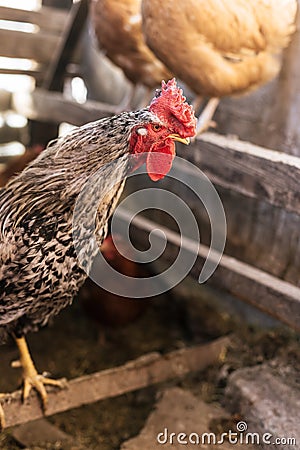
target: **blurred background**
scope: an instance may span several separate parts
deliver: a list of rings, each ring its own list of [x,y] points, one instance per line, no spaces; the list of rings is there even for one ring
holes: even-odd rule
[[[164,353],[210,342],[220,337],[231,336],[226,354],[212,366],[178,380],[174,380],[53,416],[46,420],[67,435],[29,440],[25,430],[9,429],[0,435],[0,447],[4,449],[33,448],[66,449],[87,448],[104,450],[146,448],[138,441],[126,444],[129,439],[140,436],[162,393],[174,387],[191,392],[198,402],[225,408],[204,425],[204,429],[223,431],[231,427],[243,416],[248,399],[242,395],[228,408],[235,385],[234,373],[246,384],[249,367],[259,371],[249,376],[260,386],[266,384],[263,374],[270,374],[271,391],[280,384],[283,393],[274,410],[282,427],[275,431],[280,434],[286,428],[284,413],[299,400],[300,247],[299,190],[300,126],[300,57],[299,19],[295,17],[296,30],[291,31],[291,41],[276,57],[280,63],[273,77],[244,92],[227,93],[203,91],[199,115],[213,96],[222,98],[205,131],[188,149],[179,146],[178,154],[194,163],[213,180],[224,207],[228,227],[225,254],[229,257],[228,270],[222,266],[208,284],[199,285],[196,278],[203,260],[197,262],[194,272],[172,290],[154,298],[137,300],[111,294],[88,280],[76,301],[45,329],[28,337],[38,368],[47,367],[53,376],[73,378],[116,366],[153,351]],[[66,133],[75,126],[128,109],[144,106],[153,95],[159,79],[173,75],[172,60],[163,61],[161,52],[156,53],[161,63],[152,63],[150,82],[141,67],[149,63],[147,50],[141,50],[141,59],[130,59],[136,41],[122,35],[122,30],[130,34],[131,26],[137,41],[142,39],[134,26],[142,19],[129,8],[140,8],[140,2],[116,2],[56,0],[0,0],[0,182],[2,186],[40,153],[51,140]],[[158,273],[174,260],[179,248],[172,249],[151,265],[132,263],[123,235],[118,237],[129,259],[123,257],[108,239],[103,250],[104,257],[117,271],[137,278]],[[169,190],[185,200],[197,220],[201,233],[201,243],[208,248],[211,237],[209,217],[204,207],[197,202],[190,190],[167,178],[159,187]],[[1,390],[14,390],[20,375],[9,366],[16,357],[16,349],[9,343],[1,348]],[[179,81],[189,101],[197,102],[199,93],[187,76],[195,69],[188,58],[178,52],[178,64],[186,68]],[[265,432],[272,428],[257,404],[246,416],[247,421]],[[178,232],[176,224],[161,211],[153,209],[143,217]],[[128,180],[124,196],[152,184],[146,176],[140,175]],[[132,234],[134,244],[139,248],[147,248],[148,240],[144,230],[135,229]],[[223,59],[234,66],[243,56],[227,52]],[[128,27],[113,14],[116,6],[125,18],[128,11],[130,18]],[[272,393],[265,392],[261,400],[273,402]],[[253,61],[259,51],[250,54]],[[156,46],[149,36],[152,49]],[[289,432],[297,433],[292,425]]]

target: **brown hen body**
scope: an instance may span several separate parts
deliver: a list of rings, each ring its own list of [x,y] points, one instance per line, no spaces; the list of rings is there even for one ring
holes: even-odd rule
[[[181,2],[170,0],[142,0],[143,28],[146,42],[153,51],[175,75],[181,79],[198,95],[205,96],[219,97],[236,94],[241,94],[256,88],[276,76],[280,68],[280,59],[278,55],[282,49],[288,45],[291,36],[295,29],[295,17],[297,9],[297,0],[188,0]]]
[[[92,4],[92,17],[96,35],[100,46],[104,51],[110,60],[122,69],[129,80],[135,84],[142,84],[149,88],[153,88],[160,85],[162,79],[166,80],[172,77],[171,73],[146,45],[142,31],[141,0],[94,0]]]

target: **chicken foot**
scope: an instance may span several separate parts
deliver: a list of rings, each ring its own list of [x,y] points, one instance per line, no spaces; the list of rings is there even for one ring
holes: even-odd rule
[[[214,122],[212,122],[212,119],[220,101],[220,99],[216,97],[214,97],[210,99],[198,118],[197,123],[196,136],[200,135],[202,133],[207,130],[210,126],[214,125]]]
[[[64,379],[60,380],[55,380],[44,376],[38,373],[36,369],[30,354],[26,341],[24,337],[16,338],[15,336],[15,340],[20,354],[20,360],[12,362],[12,368],[21,367],[23,371],[23,379],[22,398],[24,402],[29,396],[31,389],[34,387],[39,394],[41,398],[43,411],[45,411],[47,404],[48,398],[45,385],[57,386],[55,387],[63,388],[66,386],[66,382]]]

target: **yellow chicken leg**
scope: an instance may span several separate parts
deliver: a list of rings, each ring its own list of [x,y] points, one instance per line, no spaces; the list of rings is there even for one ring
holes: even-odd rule
[[[25,338],[21,337],[22,338],[15,338],[16,343],[18,347],[20,355],[20,360],[12,363],[12,367],[22,367],[23,373],[23,394],[22,392],[23,401],[25,401],[28,397],[32,388],[35,388],[40,395],[42,402],[43,411],[45,410],[47,405],[47,393],[44,385],[49,385],[56,386],[62,388],[66,385],[66,380],[56,380],[44,377],[43,375],[38,374],[30,354]]]

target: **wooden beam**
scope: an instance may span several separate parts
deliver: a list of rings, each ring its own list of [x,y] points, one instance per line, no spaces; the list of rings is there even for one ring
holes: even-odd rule
[[[79,126],[92,121],[114,114],[115,110],[114,106],[94,101],[88,101],[83,104],[78,103],[74,101],[66,99],[63,95],[59,93],[46,91],[47,90],[36,88],[31,94],[27,93],[18,93],[14,94],[13,99],[14,106],[17,111],[29,118],[47,122],[52,121],[57,123],[68,122],[74,125]],[[48,108],[44,108],[46,104]]]
[[[44,63],[49,63],[58,43],[58,37],[42,31],[35,33],[29,33],[18,31],[0,29],[0,39],[1,45],[0,52],[0,56],[16,58],[21,58],[30,59]]]
[[[38,26],[45,31],[57,34],[61,34],[65,24],[67,17],[67,12],[56,8],[47,7],[43,7],[37,11],[30,11],[19,9],[0,6],[0,16],[1,20],[8,20],[18,22],[23,22],[33,24]]]
[[[300,288],[282,280],[254,267],[223,254],[217,269],[207,282],[230,293],[236,297],[252,305],[296,330],[300,332]],[[174,261],[177,255],[179,246],[186,250],[198,255],[197,260],[190,274],[198,279],[200,273],[209,251],[208,247],[201,244],[198,251],[198,243],[187,237],[180,236],[179,234],[158,223],[153,222],[139,215],[134,217],[131,221],[132,236],[134,236],[136,241],[144,243],[148,238],[150,232],[154,233],[159,239],[163,239],[161,233],[157,233],[157,230],[162,230],[168,241],[163,257],[166,260]],[[133,215],[128,213],[123,208],[118,207],[118,219],[127,221]],[[219,260],[219,253],[212,252],[210,260]]]
[[[61,390],[49,389],[49,398],[47,410],[45,415],[48,416],[100,400],[113,397],[174,378],[183,376],[192,371],[199,371],[223,358],[230,339],[222,337],[209,343],[173,351],[164,355],[153,353],[145,355],[121,366],[71,380],[67,385],[67,389]],[[18,390],[12,394],[7,394],[4,399],[1,399],[6,417],[6,426],[12,426],[41,418],[43,415],[37,395],[33,392],[30,397],[30,401],[21,406],[21,394]]]
[[[300,158],[277,151],[271,150],[238,140],[212,133],[204,133],[191,146],[178,149],[178,154],[187,159],[197,166],[210,178],[213,183],[251,197],[255,198],[300,215]]]
[[[300,288],[267,273],[261,270],[226,255],[223,255],[219,266],[208,282],[221,290],[223,289],[230,293],[239,299],[257,308],[297,331],[300,332]],[[204,256],[198,258],[197,262],[191,273],[197,280],[201,269],[205,260]],[[204,248],[205,255],[209,248]]]
[[[36,80],[41,81],[43,78],[43,74],[42,70],[38,70],[32,69],[33,70],[15,69],[11,69],[0,67],[0,74],[17,75],[26,75],[32,77]]]

